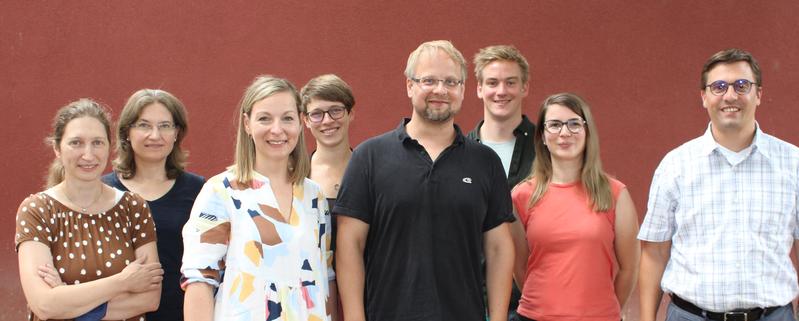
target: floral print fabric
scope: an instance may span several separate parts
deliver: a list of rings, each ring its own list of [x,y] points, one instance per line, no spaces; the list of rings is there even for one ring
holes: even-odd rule
[[[210,179],[205,185],[195,201],[190,218],[183,230],[185,247],[182,268],[184,288],[192,282],[204,282],[217,287],[214,320],[279,320],[292,321],[329,320],[326,302],[329,297],[329,281],[335,279],[330,248],[330,214],[318,184],[306,179],[301,185],[294,185],[291,211],[287,222],[281,213],[268,179],[256,173],[252,182],[247,186],[235,182],[233,171],[229,170]]]

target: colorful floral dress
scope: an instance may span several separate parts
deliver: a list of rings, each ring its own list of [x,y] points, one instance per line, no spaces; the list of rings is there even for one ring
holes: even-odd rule
[[[232,171],[228,170],[210,179],[197,197],[189,220],[184,227],[183,234],[185,245],[182,270],[183,276],[182,288],[193,282],[204,282],[219,288],[215,297],[214,320],[283,320],[288,321],[329,320],[326,302],[329,297],[329,282],[335,279],[330,248],[330,216],[325,199],[318,185],[306,178],[301,185],[294,185],[292,207],[288,222],[284,221],[268,178],[256,173],[250,185],[244,186],[236,182]]]

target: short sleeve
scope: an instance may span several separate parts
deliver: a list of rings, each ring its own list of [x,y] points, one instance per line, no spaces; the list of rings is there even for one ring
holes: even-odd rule
[[[513,215],[510,189],[505,174],[502,164],[499,158],[495,153],[491,152],[492,158],[489,159],[489,168],[488,175],[489,183],[487,205],[487,214],[483,224],[483,232],[486,232],[506,222],[512,222],[516,219]]]
[[[799,240],[799,206],[794,206],[793,211],[793,215],[794,219],[797,223],[793,230],[793,236],[794,240]],[[799,204],[799,193],[795,193],[797,194],[793,197],[796,197],[796,201],[794,201],[794,204]]]
[[[51,210],[45,199],[41,194],[28,196],[19,206],[16,217],[15,250],[18,250],[20,244],[26,241],[33,241],[40,242],[51,248],[52,237],[50,236],[49,222],[46,216],[50,214]]]
[[[668,154],[655,171],[650,189],[647,210],[637,238],[642,241],[661,242],[670,241],[675,231],[675,214],[678,202],[679,190],[676,180],[676,175],[670,165]]]
[[[369,224],[371,221],[374,205],[374,197],[373,199],[370,165],[370,144],[367,142],[355,149],[342,179],[341,188],[338,193],[335,206],[333,210],[335,215],[341,215],[355,218]]]
[[[125,194],[129,208],[129,213],[132,229],[132,238],[133,248],[136,249],[143,245],[156,241],[155,225],[151,214],[149,205],[142,197],[137,194],[129,192]]]
[[[793,214],[795,219],[796,224],[793,232],[793,236],[795,240],[799,240],[799,206],[794,206],[793,210],[794,210]],[[799,194],[798,192],[795,196],[795,200],[794,204],[799,204]],[[796,177],[798,177],[799,179],[799,175],[798,173]]]
[[[626,189],[626,185],[622,182],[612,177],[608,177],[609,182],[611,190],[611,195],[613,199],[612,207],[607,213],[608,218],[615,228],[616,214],[616,205],[620,195],[623,190]]]
[[[182,231],[184,242],[184,251],[181,270],[182,274],[181,286],[184,290],[189,283],[202,282],[218,287],[221,281],[221,273],[224,269],[224,258],[227,252],[231,229],[230,220],[230,214],[227,209],[225,200],[229,198],[227,184],[223,184],[228,180],[220,175],[205,183],[197,197],[191,211],[190,218],[184,226]]]

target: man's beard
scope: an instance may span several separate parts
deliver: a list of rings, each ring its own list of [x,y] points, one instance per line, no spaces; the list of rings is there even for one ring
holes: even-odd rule
[[[437,122],[445,122],[451,119],[456,113],[452,111],[451,105],[445,109],[441,110],[436,110],[426,105],[423,113],[423,117],[427,120]]]

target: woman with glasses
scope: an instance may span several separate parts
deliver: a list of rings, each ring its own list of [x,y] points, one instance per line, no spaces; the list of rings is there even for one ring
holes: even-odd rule
[[[183,292],[180,288],[180,265],[183,252],[182,227],[188,219],[192,205],[204,182],[203,177],[185,171],[187,153],[181,149],[181,143],[188,133],[187,113],[181,101],[166,91],[155,89],[141,89],[133,94],[128,100],[122,111],[117,128],[116,160],[114,162],[114,172],[103,176],[103,182],[122,191],[130,191],[142,196],[148,203],[156,226],[158,252],[164,271],[164,279],[159,309],[147,315],[147,321],[162,321],[183,320]]]
[[[47,139],[56,156],[49,170],[46,190],[30,196],[22,202],[17,213],[15,242],[18,253],[20,279],[30,312],[28,320],[62,319],[67,320],[140,320],[144,313],[158,309],[163,270],[158,262],[153,221],[147,203],[138,195],[113,189],[102,183],[101,176],[107,164],[110,150],[109,142],[110,126],[106,110],[94,101],[82,98],[61,108],[54,119],[52,135]]]
[[[311,156],[311,169],[309,178],[320,184],[324,193],[328,198],[329,209],[333,208],[343,175],[352,154],[352,150],[349,143],[349,126],[354,117],[352,110],[355,100],[351,90],[347,83],[333,73],[312,78],[301,90],[302,108],[305,112],[306,125],[316,140],[316,149]],[[333,244],[335,247],[335,221],[333,221]]]
[[[192,209],[191,217],[183,229],[185,248],[182,270],[184,278],[186,320],[325,320],[336,319],[334,314],[337,298],[330,246],[330,215],[320,186],[306,178],[311,168],[304,142],[299,96],[294,86],[287,80],[270,76],[259,76],[246,90],[237,113],[239,125],[234,164],[227,170],[209,179],[202,189]]]
[[[352,110],[355,100],[350,86],[335,74],[326,74],[311,79],[302,89],[300,93],[302,109],[305,113],[305,123],[316,140],[316,149],[311,155],[311,169],[308,177],[315,182],[319,183],[324,194],[327,198],[328,208],[333,209],[344,172],[352,155],[352,149],[349,143],[349,126],[354,117]],[[331,222],[331,251],[335,251],[336,237],[336,222],[334,218]],[[337,309],[338,314],[343,315],[340,305]]]
[[[522,297],[517,311],[521,320],[620,320],[622,310],[633,288],[639,262],[639,244],[636,238],[638,226],[637,215],[631,198],[624,184],[610,177],[602,170],[597,129],[588,104],[575,94],[561,93],[550,96],[543,102],[539,114],[534,141],[536,156],[530,177],[515,187],[512,193],[514,207],[526,232],[526,243],[529,253],[527,261],[516,262],[515,273],[517,280],[525,280],[521,286]],[[524,246],[524,240],[517,240],[517,244]]]

